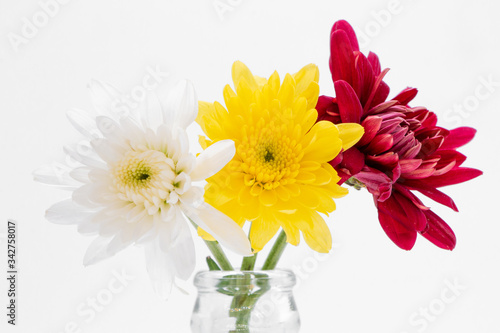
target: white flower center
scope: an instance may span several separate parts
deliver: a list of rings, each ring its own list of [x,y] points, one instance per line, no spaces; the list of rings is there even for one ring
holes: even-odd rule
[[[111,172],[114,190],[117,194],[119,199],[130,202],[133,202],[136,206],[143,207],[152,215],[163,209],[168,209],[168,205],[177,203],[180,194],[184,192],[190,185],[190,181],[189,176],[183,173],[177,174],[174,161],[162,152],[154,150],[148,150],[144,151],[130,151],[126,153],[123,159],[111,166]]]

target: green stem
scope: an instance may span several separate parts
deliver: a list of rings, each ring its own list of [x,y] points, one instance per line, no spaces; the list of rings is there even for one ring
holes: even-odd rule
[[[230,271],[234,270],[234,269],[224,252],[223,250],[217,241],[210,241],[204,240],[205,243],[212,254],[214,259],[218,263],[220,268],[225,271]],[[198,229],[198,226],[191,218],[187,217],[195,228],[196,229]]]
[[[273,270],[276,266],[280,258],[283,253],[287,243],[286,241],[287,237],[286,238],[286,234],[283,229],[279,235],[268,256],[263,266],[262,270]]]
[[[257,253],[256,253],[252,256],[248,257],[244,257],[241,266],[241,271],[253,271],[254,269],[257,257]]]
[[[230,262],[229,261],[223,250],[217,241],[210,241],[204,240],[205,243],[209,249],[212,254],[214,259],[218,263],[220,268],[225,271],[233,271],[234,269]]]
[[[206,259],[206,261],[210,271],[218,271],[222,270],[220,268],[214,260],[209,256],[207,256]]]

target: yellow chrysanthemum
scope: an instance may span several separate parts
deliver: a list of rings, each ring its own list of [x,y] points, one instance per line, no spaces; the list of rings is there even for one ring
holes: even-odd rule
[[[210,103],[200,102],[197,120],[208,138],[201,137],[200,142],[204,148],[220,140],[231,139],[236,143],[236,154],[232,161],[217,174],[207,179],[205,200],[212,205],[229,216],[241,226],[247,221],[251,221],[250,239],[253,250],[259,252],[281,227],[285,231],[288,243],[295,245],[299,244],[301,231],[307,244],[317,252],[328,252],[332,245],[331,234],[324,220],[319,213],[327,214],[335,210],[334,198],[344,197],[349,192],[337,184],[340,178],[328,162],[337,156],[342,149],[347,149],[356,143],[363,134],[363,128],[357,124],[344,124],[338,127],[331,123],[322,121],[316,123],[318,113],[314,108],[318,100],[319,90],[318,82],[319,72],[315,65],[307,65],[294,75],[287,74],[282,83],[276,71],[267,79],[254,76],[242,62],[235,62],[232,69],[232,76],[236,92],[228,85],[224,88],[224,98],[227,109],[218,102]],[[200,235],[207,237],[201,230]]]

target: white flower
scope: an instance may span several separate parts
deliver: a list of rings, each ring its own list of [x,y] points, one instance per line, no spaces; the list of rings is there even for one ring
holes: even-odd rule
[[[251,255],[251,249],[247,236],[235,222],[203,201],[203,184],[197,187],[195,182],[203,180],[215,174],[231,160],[235,153],[234,141],[227,140],[216,143],[196,157],[190,153],[186,127],[195,120],[198,110],[198,102],[192,85],[188,82],[181,82],[163,98],[150,97],[137,114],[117,108],[123,96],[109,85],[95,81],[90,84],[91,95],[97,114],[92,115],[81,110],[71,110],[68,114],[69,119],[76,129],[88,138],[89,145],[73,148],[65,147],[65,152],[78,164],[69,169],[49,167],[45,166],[35,171],[35,179],[41,182],[59,186],[73,191],[72,198],[55,204],[47,210],[46,219],[59,224],[77,224],[79,233],[98,235],[85,254],[84,265],[90,265],[109,257],[132,244],[144,244],[147,268],[156,291],[164,298],[168,296],[175,278],[188,279],[195,267],[194,245],[186,216],[190,218],[227,248],[241,255]]]

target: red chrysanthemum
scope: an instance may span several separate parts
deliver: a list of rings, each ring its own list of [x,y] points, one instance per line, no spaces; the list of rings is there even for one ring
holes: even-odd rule
[[[438,216],[422,203],[412,191],[417,191],[435,201],[457,211],[457,207],[450,197],[437,189],[444,186],[465,182],[482,174],[480,170],[460,166],[467,157],[455,150],[471,141],[476,132],[474,128],[465,127],[449,130],[437,126],[437,115],[423,107],[411,107],[407,104],[417,95],[417,89],[407,88],[391,100],[387,100],[390,87],[382,80],[388,69],[382,70],[377,56],[370,52],[367,57],[360,52],[356,36],[351,26],[345,21],[339,21],[334,24],[331,34],[331,47],[330,68],[337,97],[320,96],[317,106],[319,116],[317,121],[328,120],[336,124],[349,122],[362,124],[366,132],[357,144],[330,162],[336,168],[343,181],[364,186],[374,197],[380,223],[385,232],[394,243],[403,249],[410,250],[414,245],[418,232],[438,247],[451,250],[455,247],[456,239],[452,229]]]

